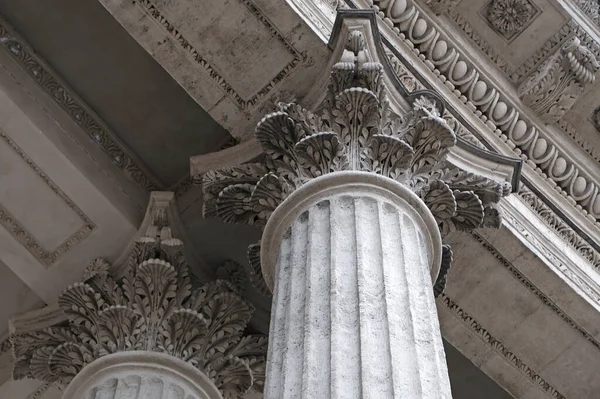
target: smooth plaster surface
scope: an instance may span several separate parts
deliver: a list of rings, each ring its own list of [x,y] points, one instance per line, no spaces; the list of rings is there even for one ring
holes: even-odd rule
[[[119,137],[154,173],[168,188],[185,176],[189,169],[189,156],[213,151],[229,138],[229,134],[217,124],[119,24],[97,0],[58,0],[50,2],[41,2],[33,0],[0,0],[0,13],[75,91],[114,131]]]

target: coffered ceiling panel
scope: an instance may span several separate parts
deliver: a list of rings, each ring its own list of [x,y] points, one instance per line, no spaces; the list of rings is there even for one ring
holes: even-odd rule
[[[219,123],[231,132],[234,137],[245,139],[251,135],[256,124],[265,112],[272,110],[275,103],[296,96],[301,99],[311,86],[304,83],[314,81],[320,74],[329,49],[284,1],[275,2],[268,0],[183,1],[145,0],[126,1],[122,0],[99,0],[106,8],[156,61]]]
[[[37,242],[41,248],[39,252],[45,254],[53,252],[71,237],[88,235],[96,227],[91,221],[29,157],[5,132],[2,121],[7,119],[0,117],[0,211],[3,216],[0,221],[8,229],[18,226],[25,232],[36,232],[30,239]],[[46,262],[51,261],[43,254],[41,261]],[[0,113],[13,111],[4,107]],[[14,126],[17,131],[26,127]],[[53,225],[52,229],[46,228]],[[40,207],[41,202],[44,206]]]
[[[600,389],[598,382],[592,379],[590,371],[600,367],[599,317],[591,306],[564,300],[576,298],[576,294],[564,288],[564,282],[505,228],[498,230],[485,229],[475,233],[455,235],[449,239],[455,255],[446,290],[438,300],[438,309],[443,335],[454,346],[516,398],[592,398]],[[573,310],[579,306],[586,307],[587,312]]]
[[[56,75],[62,78],[79,98],[97,114],[96,125],[105,126],[106,134],[114,134],[125,146],[128,156],[153,178],[155,187],[169,188],[186,176],[189,168],[189,156],[213,151],[230,138],[229,134],[216,123],[122,27],[97,0],[59,0],[41,3],[35,0],[1,0],[0,13],[41,58],[45,60]]]
[[[0,70],[0,260],[44,302],[51,303],[66,286],[80,279],[82,271],[91,259],[102,256],[109,258],[114,257],[135,231],[142,214],[138,207],[143,198],[139,198],[136,191],[126,191],[123,185],[126,181],[111,174],[113,164],[94,157],[94,146],[81,139],[86,137],[77,125],[72,123],[68,114],[49,98],[49,94],[45,92],[23,72],[21,67],[1,49],[0,62],[4,68]]]
[[[274,27],[267,19],[260,17],[251,1],[229,0],[214,2],[199,13],[198,1],[184,0],[175,2],[160,0],[153,3],[149,1],[139,1],[140,6],[153,13],[161,13],[165,24],[169,21],[175,21],[181,35],[187,40],[190,47],[199,51],[206,63],[211,65],[231,87],[232,93],[241,102],[249,102],[279,74],[298,65],[301,56]]]
[[[554,5],[552,1],[542,0],[462,0],[455,9],[450,11],[449,16],[466,35],[502,70],[508,75],[517,80],[527,73],[523,71],[531,68],[541,60],[538,53],[544,53],[562,41],[566,36],[568,16],[565,12]]]

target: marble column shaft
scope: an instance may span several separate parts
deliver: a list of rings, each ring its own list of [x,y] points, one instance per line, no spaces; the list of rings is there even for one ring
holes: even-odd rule
[[[428,247],[420,224],[414,221],[414,211],[381,199],[362,194],[333,196],[314,205],[297,217],[282,239],[276,271],[271,324],[265,399],[306,398],[332,398],[336,399],[383,398],[451,398],[449,382],[429,270]]]

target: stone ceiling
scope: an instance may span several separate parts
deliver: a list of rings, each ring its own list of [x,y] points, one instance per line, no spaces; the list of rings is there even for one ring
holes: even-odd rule
[[[187,182],[190,156],[209,153],[231,143],[231,138],[248,139],[255,124],[278,100],[303,99],[328,62],[329,52],[324,40],[333,23],[322,15],[310,26],[298,16],[306,0],[294,0],[284,5],[268,0],[228,0],[216,2],[209,13],[191,1],[58,0],[49,4],[25,0],[2,0],[0,13],[15,29],[2,32],[4,38],[22,37],[36,51],[26,56],[8,40],[0,51],[0,90],[0,127],[8,138],[0,142],[4,167],[0,174],[0,202],[44,248],[57,248],[87,223],[93,232],[48,265],[13,235],[0,230],[0,276],[2,296],[2,318],[49,303],[68,284],[75,281],[88,260],[97,256],[116,257],[140,223],[150,190],[175,188],[184,223],[198,261],[197,275],[211,278],[214,266],[229,258],[246,265],[245,247],[258,239],[258,231],[201,218],[201,191]],[[444,335],[448,342],[447,354],[455,398],[588,398],[595,387],[592,371],[598,368],[595,341],[600,335],[599,322],[592,306],[583,299],[570,300],[574,293],[549,267],[546,260],[516,238],[514,225],[493,235],[456,237],[455,248],[461,248],[449,281],[447,296],[437,301]],[[509,98],[519,103],[518,86],[572,35],[578,35],[586,45],[600,37],[600,30],[587,22],[582,12],[574,24],[570,6],[563,1],[521,0],[525,15],[510,23],[490,20],[492,2],[485,0],[462,1],[436,18],[447,23],[447,31],[456,33],[454,40],[480,50],[479,63],[500,74],[489,73],[491,81],[505,88]],[[593,148],[600,145],[600,132],[594,118],[600,83],[588,84],[559,122],[548,127],[572,140],[576,136],[588,149],[585,156],[594,159]],[[270,301],[248,285],[247,295],[259,308],[252,327],[265,330]],[[8,382],[0,388],[0,397],[27,398],[39,385]],[[7,380],[7,353],[0,357],[0,383]],[[55,96],[57,84],[71,94]],[[51,389],[42,399],[58,397]],[[577,377],[564,372],[577,369]],[[94,139],[100,130],[103,139]]]
[[[170,188],[186,176],[189,168],[188,158],[193,155],[209,152],[221,147],[230,137],[169,75],[119,24],[98,1],[59,0],[47,3],[25,0],[2,0],[0,4],[0,13],[48,64],[109,127],[139,163],[148,168],[148,173],[159,188]]]

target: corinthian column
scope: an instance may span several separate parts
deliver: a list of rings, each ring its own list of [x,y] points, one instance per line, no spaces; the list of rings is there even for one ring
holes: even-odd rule
[[[500,225],[498,212],[492,207],[508,190],[506,184],[462,169],[452,159],[477,159],[477,155],[450,157],[457,137],[441,116],[444,108],[435,94],[426,92],[388,102],[387,77],[379,60],[372,26],[353,19],[338,30],[345,46],[338,52],[339,61],[332,66],[328,92],[315,113],[295,104],[280,104],[277,111],[264,117],[255,130],[265,155],[261,162],[209,172],[203,176],[205,214],[230,222],[256,224],[264,228],[261,242],[248,248],[258,287],[273,292],[265,399],[318,398],[392,398],[431,399],[452,398],[434,299],[434,282],[438,291],[442,289],[451,258],[450,248],[442,244],[442,238],[450,232]]]
[[[94,259],[85,270],[83,280],[68,287],[60,296],[54,314],[44,310],[13,320],[11,341],[16,362],[13,374],[15,379],[32,378],[51,383],[64,390],[64,399],[240,399],[252,388],[262,392],[265,369],[266,337],[246,334],[245,330],[253,312],[253,307],[241,298],[239,286],[234,277],[230,281],[222,279],[197,287],[193,287],[183,251],[183,242],[171,234],[177,216],[172,193],[153,193],[142,227],[128,249],[113,266],[102,259]]]

